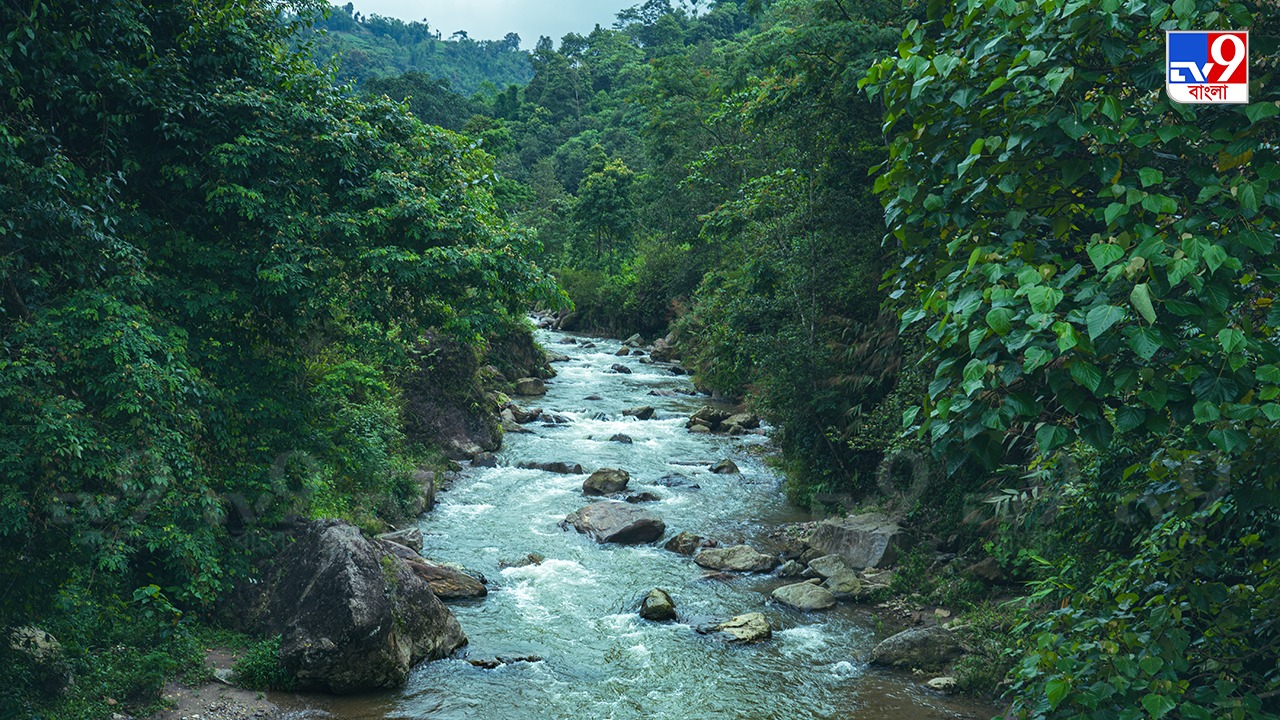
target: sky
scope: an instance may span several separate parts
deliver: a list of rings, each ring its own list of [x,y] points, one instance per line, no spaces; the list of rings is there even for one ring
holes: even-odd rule
[[[639,4],[644,0],[352,0],[356,12],[394,17],[409,21],[425,19],[433,29],[441,31],[446,38],[457,30],[465,30],[472,39],[500,39],[511,31],[520,34],[522,48],[531,49],[540,35],[549,35],[558,45],[561,37],[569,32],[589,33],[597,23],[607,28],[612,25],[619,10]],[[347,0],[337,2],[345,6]]]

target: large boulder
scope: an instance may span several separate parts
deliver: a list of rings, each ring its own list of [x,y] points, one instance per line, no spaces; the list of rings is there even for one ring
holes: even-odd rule
[[[911,669],[935,669],[964,653],[962,645],[952,632],[938,626],[910,628],[888,638],[874,648],[871,658],[872,664]]]
[[[12,629],[9,633],[9,649],[22,664],[30,668],[41,689],[49,695],[56,695],[61,693],[74,683],[74,674],[60,643],[54,636],[39,628],[32,626],[21,626]]]
[[[675,620],[677,615],[673,600],[667,592],[661,589],[652,589],[643,600],[639,613],[640,617],[653,621],[661,622]]]
[[[911,545],[910,536],[899,527],[897,523],[883,515],[873,513],[842,518],[836,518],[825,520],[816,526],[807,539],[808,544],[823,554],[833,554],[841,556],[851,568],[888,567],[895,563],[900,552]]]
[[[730,642],[741,643],[756,643],[770,638],[772,634],[771,628],[763,613],[754,612],[737,616],[725,622],[714,626],[715,631],[723,634]]]
[[[748,545],[739,545],[730,547],[705,549],[693,558],[696,564],[709,569],[725,571],[762,573],[771,571],[779,564],[776,557],[760,553]]]
[[[836,598],[830,591],[816,584],[817,581],[807,581],[780,587],[774,590],[771,595],[775,601],[796,609],[804,611],[826,610],[836,605]]]
[[[452,460],[467,460],[481,452],[497,450],[501,444],[503,424],[499,416],[501,403],[494,394],[484,392],[480,379],[482,372],[475,350],[459,339],[428,331],[412,354],[412,363],[401,382],[404,402],[404,429],[409,441],[439,448]]]
[[[546,386],[542,379],[530,377],[525,377],[517,380],[514,387],[514,393],[523,396],[540,396],[546,394]]]
[[[743,430],[751,430],[760,427],[760,419],[758,416],[748,413],[733,414],[724,420],[723,425],[732,428],[739,428]]]
[[[632,374],[632,370],[628,366],[621,364],[614,363],[610,368],[613,373],[622,374]]]
[[[272,561],[262,581],[254,586],[237,616],[253,630],[266,635],[282,634],[280,657],[283,667],[294,675],[301,689],[318,689],[340,694],[402,686],[414,664],[444,657],[466,643],[466,637],[455,618],[413,569],[384,543],[364,539],[357,527],[335,520],[321,520],[304,526],[294,543]]]
[[[588,534],[600,543],[638,544],[655,541],[662,536],[666,528],[662,520],[653,514],[634,505],[615,501],[602,501],[579,509],[566,517],[565,524],[573,526],[579,533]]]
[[[611,468],[602,468],[592,473],[583,483],[582,488],[584,494],[590,496],[601,496],[621,492],[626,489],[630,479],[630,475],[626,470]]]

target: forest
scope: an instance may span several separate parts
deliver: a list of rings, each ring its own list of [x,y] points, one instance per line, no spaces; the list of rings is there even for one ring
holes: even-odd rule
[[[1266,0],[871,0],[716,0],[688,5],[646,0],[605,25],[519,50],[519,37],[483,42],[316,1],[38,0],[0,4],[0,624],[11,639],[32,626],[56,636],[77,683],[50,693],[50,670],[9,640],[0,644],[0,718],[106,718],[123,708],[145,717],[166,680],[189,671],[218,629],[222,604],[259,559],[287,544],[290,522],[340,517],[376,534],[412,515],[414,471],[450,464],[448,443],[406,419],[419,394],[495,417],[504,386],[489,372],[524,362],[529,312],[557,313],[564,328],[613,337],[669,338],[699,390],[757,412],[767,424],[790,501],[821,514],[884,508],[946,551],[987,561],[1003,579],[999,592],[968,571],[938,572],[913,555],[899,573],[919,596],[972,611],[979,645],[958,676],[961,687],[1024,720],[1280,718],[1280,81],[1280,12]],[[1249,105],[1178,105],[1164,95],[1165,31],[1250,29]]]

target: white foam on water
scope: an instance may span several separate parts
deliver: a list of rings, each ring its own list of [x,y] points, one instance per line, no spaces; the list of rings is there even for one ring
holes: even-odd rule
[[[435,512],[440,512],[446,515],[454,515],[475,516],[483,514],[494,509],[494,505],[485,503],[471,504],[465,504],[448,503],[438,506]]]
[[[774,633],[774,635],[782,637],[785,641],[782,649],[783,653],[792,656],[799,654],[808,653],[827,647],[828,641],[827,635],[822,625],[810,625],[791,628]]]
[[[829,672],[832,675],[839,678],[851,678],[860,674],[853,664],[848,661],[840,661],[830,667]]]
[[[565,585],[586,586],[597,584],[593,574],[579,562],[571,560],[547,559],[540,564],[505,568],[499,574],[511,580],[524,580],[533,585],[549,583],[557,587]]]

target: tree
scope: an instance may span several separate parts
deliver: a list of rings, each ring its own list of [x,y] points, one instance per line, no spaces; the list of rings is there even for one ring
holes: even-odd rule
[[[634,175],[630,169],[618,159],[609,161],[602,169],[587,176],[579,187],[576,217],[582,229],[593,238],[595,261],[614,265],[625,242],[633,235],[636,216],[632,190]]]

